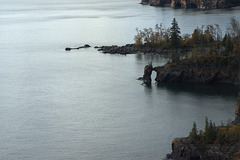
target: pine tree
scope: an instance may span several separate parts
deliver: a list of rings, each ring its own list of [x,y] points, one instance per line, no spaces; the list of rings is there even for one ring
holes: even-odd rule
[[[208,119],[209,118],[205,117],[205,133],[204,134],[205,138],[205,142],[207,142],[208,144],[209,138],[209,124]]]
[[[192,130],[189,134],[189,137],[195,140],[197,139],[197,134],[198,136],[197,131],[198,133],[196,124],[194,121]]]
[[[207,143],[211,143],[215,141],[217,137],[217,129],[215,123],[211,123],[213,122],[211,120],[209,124],[208,119],[206,116],[205,123],[205,132],[204,134],[205,138],[205,142]]]
[[[225,50],[227,53],[231,53],[233,50],[233,44],[231,40],[230,36],[227,36],[226,40],[225,44],[226,42],[225,46]]]
[[[181,36],[180,35],[181,31],[180,33],[180,27],[179,29],[178,23],[175,18],[174,18],[171,24],[172,24],[172,27],[170,29],[170,38],[172,47],[178,47],[178,44],[179,46]]]

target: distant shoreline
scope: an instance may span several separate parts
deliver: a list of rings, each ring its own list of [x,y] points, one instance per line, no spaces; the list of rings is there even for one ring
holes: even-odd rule
[[[210,1],[206,0],[169,0],[141,0],[140,4],[144,5],[157,6],[163,7],[168,6],[174,8],[197,8],[205,10],[216,9],[232,8],[238,6],[240,6],[240,4],[239,2],[237,3],[233,1],[227,0],[229,1],[214,0]]]

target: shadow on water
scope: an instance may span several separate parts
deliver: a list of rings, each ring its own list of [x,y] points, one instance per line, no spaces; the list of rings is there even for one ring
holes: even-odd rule
[[[196,84],[178,83],[160,83],[157,85],[158,89],[165,89],[174,93],[175,94],[183,93],[187,93],[200,96],[202,95],[205,96],[217,96],[232,97],[236,97],[236,96],[239,91],[239,87],[237,86],[232,85],[228,84]]]

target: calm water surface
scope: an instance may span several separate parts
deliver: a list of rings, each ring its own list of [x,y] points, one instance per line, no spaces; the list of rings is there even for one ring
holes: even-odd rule
[[[203,128],[205,115],[219,124],[234,116],[237,89],[231,86],[222,85],[170,84],[162,84],[148,88],[140,85],[136,78],[142,75],[144,66],[151,60],[155,66],[164,64],[168,59],[160,56],[146,55],[126,55],[128,56],[102,54],[92,48],[68,52],[63,51],[65,47],[76,47],[87,43],[94,46],[132,43],[136,28],[153,27],[157,23],[163,23],[168,28],[174,16],[178,21],[183,33],[191,33],[196,26],[218,23],[224,31],[229,24],[230,17],[234,16],[239,18],[240,11],[235,9],[206,11],[148,7],[139,5],[137,0],[113,0],[109,1],[103,0],[54,0],[50,1],[46,0],[0,0],[0,7],[0,134],[0,159],[7,160],[64,160],[69,159],[92,160],[157,160],[162,158],[171,151],[171,142],[174,138],[188,135],[193,121],[197,122],[199,128]]]

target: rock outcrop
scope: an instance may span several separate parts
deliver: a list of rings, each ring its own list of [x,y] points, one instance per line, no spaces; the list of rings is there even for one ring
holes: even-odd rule
[[[240,4],[231,2],[230,0],[194,0],[142,0],[141,3],[142,4],[146,5],[148,4],[152,6],[170,6],[176,8],[180,7],[185,8],[192,8],[209,9],[214,9],[227,8],[235,6]]]
[[[99,50],[97,51],[101,51],[103,53],[118,54],[133,54],[139,52],[140,48],[138,47],[134,44],[128,44],[124,46],[111,45],[113,46],[106,46],[96,47],[98,46],[94,47]]]
[[[235,114],[235,121],[234,119],[233,124],[235,124],[235,125],[239,123],[240,123],[240,103],[238,103]]]
[[[150,64],[146,65],[144,69],[143,82],[146,84],[150,84],[151,82],[151,76],[153,69],[151,62]]]
[[[140,47],[135,44],[127,44],[124,46],[119,46],[115,45],[109,46],[103,46],[99,47],[97,46],[93,48],[95,48],[99,51],[103,53],[118,54],[124,54],[122,55],[131,54],[141,53],[158,54],[168,54],[173,52],[175,50],[173,49],[168,49],[156,48],[145,45],[144,45]],[[191,51],[193,49],[189,48],[186,48],[182,49],[178,49],[179,52],[183,53],[187,53]]]
[[[240,142],[234,143],[225,143],[221,144],[219,143],[207,144],[202,142],[196,141],[186,137],[187,138],[177,138],[173,140],[172,145],[172,152],[169,156],[168,154],[168,159],[179,160],[233,160],[239,151],[240,146]]]
[[[141,3],[141,4],[146,5],[148,4],[152,6],[170,6],[171,4],[171,0],[142,0]]]
[[[179,64],[174,63],[170,63],[166,64],[163,66],[154,67],[152,71],[156,71],[157,75],[155,79],[155,81],[159,83],[162,82],[175,82],[198,83],[224,83],[229,84],[240,85],[240,69],[239,67],[240,59],[236,57],[232,56],[227,57],[223,56],[201,56],[203,57],[195,58],[191,58],[185,59],[178,63]]]
[[[235,120],[233,122],[234,125],[236,125],[240,123],[240,93],[239,91],[238,98],[238,102],[235,113]]]
[[[215,142],[210,144],[206,143],[207,142],[192,140],[194,139],[187,137],[183,137],[185,138],[175,138],[172,142],[172,153],[167,155],[167,159],[176,160],[239,160],[240,158],[240,137],[235,139],[234,141],[229,140],[229,139],[221,143],[216,141]],[[240,123],[240,106],[238,103],[236,110],[236,117],[235,121],[233,121],[232,125],[235,126],[239,123]],[[238,97],[239,101],[240,96],[240,94]]]
[[[175,7],[192,8],[209,9],[216,9],[223,8],[227,8],[231,7],[231,2],[230,4],[229,0],[210,0],[212,1],[204,0],[172,0],[171,5],[171,7]]]

